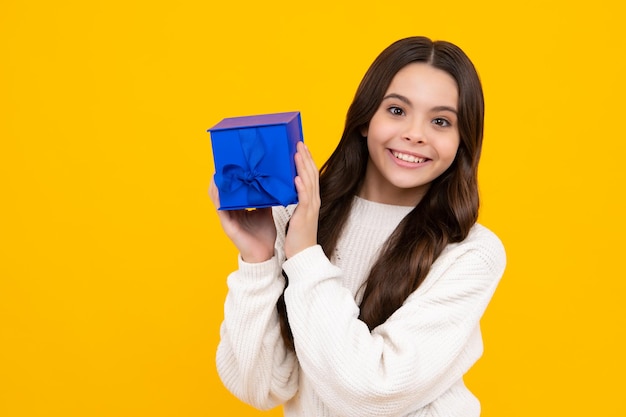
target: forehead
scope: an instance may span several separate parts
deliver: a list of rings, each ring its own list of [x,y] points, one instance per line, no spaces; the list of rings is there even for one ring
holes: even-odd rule
[[[438,105],[457,106],[458,98],[458,87],[456,81],[450,74],[427,63],[412,63],[399,70],[392,80],[387,90],[387,94],[393,93],[403,95],[413,102],[425,101],[434,102]]]

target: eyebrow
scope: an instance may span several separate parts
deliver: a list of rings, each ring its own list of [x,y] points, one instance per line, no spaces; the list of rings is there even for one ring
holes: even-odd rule
[[[402,95],[395,93],[391,93],[383,97],[383,101],[389,99],[395,99],[399,100],[412,107],[412,102],[406,97]],[[457,116],[458,112],[455,108],[448,106],[437,106],[433,108],[430,110],[435,111],[448,111],[453,113]]]

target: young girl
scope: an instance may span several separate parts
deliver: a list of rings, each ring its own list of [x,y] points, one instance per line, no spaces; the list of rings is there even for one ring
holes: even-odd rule
[[[397,41],[382,52],[365,74],[348,112],[344,133],[334,153],[318,172],[306,146],[300,143],[296,156],[298,205],[251,211],[219,211],[222,226],[239,251],[239,269],[228,277],[228,291],[216,364],[223,383],[235,396],[261,410],[283,404],[285,416],[479,416],[480,404],[463,383],[463,376],[483,353],[479,322],[505,269],[505,251],[495,234],[476,223],[478,212],[477,168],[482,144],[484,107],[481,85],[472,63],[458,47],[447,42],[414,37]],[[213,183],[210,195],[219,207],[218,193]]]

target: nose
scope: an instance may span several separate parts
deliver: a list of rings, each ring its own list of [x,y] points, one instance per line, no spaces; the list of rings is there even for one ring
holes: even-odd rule
[[[403,135],[404,140],[415,143],[424,143],[426,139],[425,138],[425,132],[423,123],[419,120],[414,119],[407,122],[406,128]]]

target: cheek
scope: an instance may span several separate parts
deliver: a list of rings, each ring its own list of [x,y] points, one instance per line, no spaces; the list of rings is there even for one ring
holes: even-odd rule
[[[453,139],[442,143],[439,149],[439,154],[443,161],[444,159],[450,166],[455,159],[459,148],[460,142],[458,139]]]
[[[390,123],[386,123],[376,120],[376,117],[372,119],[366,133],[367,133],[368,143],[370,140],[373,142],[381,143],[393,138],[396,133],[395,130],[396,129],[394,125]]]

